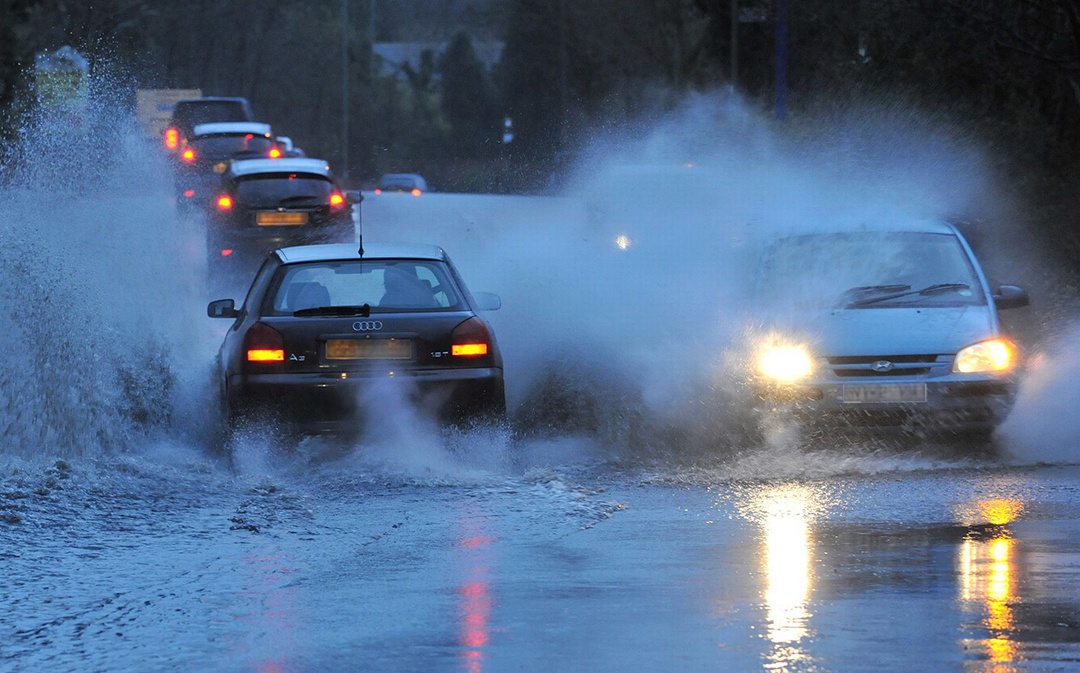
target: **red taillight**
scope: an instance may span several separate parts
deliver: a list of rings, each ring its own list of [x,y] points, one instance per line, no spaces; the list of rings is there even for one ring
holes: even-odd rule
[[[422,192],[419,188],[415,188],[411,190],[411,194],[414,196],[420,196]]]
[[[458,325],[453,331],[451,337],[451,352],[452,356],[468,357],[485,356],[490,354],[492,341],[490,332],[486,324],[478,318],[473,317]]]
[[[227,194],[222,194],[217,198],[216,203],[217,207],[221,210],[230,210],[233,206],[233,201],[231,197]]]
[[[342,194],[335,192],[330,195],[329,200],[329,205],[333,208],[339,208],[345,204],[345,199]]]
[[[376,195],[380,195],[382,192],[382,190],[377,188],[377,189],[373,190]]]
[[[284,343],[282,335],[276,330],[262,322],[256,322],[247,332],[244,339],[244,346],[247,362],[284,362]]]
[[[277,159],[282,157],[282,151],[277,147],[272,147],[267,154],[270,159]]]
[[[179,130],[175,128],[169,128],[164,131],[164,144],[167,150],[174,150],[178,149],[180,142]]]
[[[184,162],[189,163],[193,163],[196,159],[197,155],[195,150],[190,147],[183,149],[181,154],[181,158]]]
[[[231,255],[234,251],[231,249],[222,249],[221,252],[221,256],[226,257]]]
[[[184,198],[192,198],[195,194],[194,190],[190,189],[183,191]]]

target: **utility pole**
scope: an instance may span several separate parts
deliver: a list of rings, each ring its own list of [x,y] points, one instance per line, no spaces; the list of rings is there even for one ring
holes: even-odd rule
[[[350,109],[348,48],[349,36],[349,19],[348,6],[349,0],[342,0],[341,9],[342,16],[341,20],[342,42],[341,48],[342,84],[342,182],[346,182],[349,174],[349,123]]]
[[[730,0],[730,18],[731,22],[730,37],[730,85],[733,94],[738,91],[738,46],[739,0]]]
[[[786,119],[787,69],[788,49],[787,45],[788,29],[787,0],[776,0],[775,33],[775,118],[781,121]]]

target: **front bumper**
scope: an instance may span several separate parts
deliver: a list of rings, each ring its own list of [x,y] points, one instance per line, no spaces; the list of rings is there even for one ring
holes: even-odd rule
[[[893,431],[949,435],[991,432],[1011,410],[1015,396],[1016,383],[1012,377],[959,375],[950,375],[931,379],[894,378],[887,381],[871,380],[811,380],[793,384],[758,382],[754,384],[758,405],[769,410],[784,410],[806,424],[828,430],[862,430],[874,432]],[[845,402],[844,386],[863,386],[926,385],[926,400],[917,402]]]
[[[454,423],[480,418],[505,416],[505,403],[502,368],[444,368],[393,371],[242,374],[228,376],[229,418],[252,418],[272,422],[282,421],[305,432],[333,431],[362,425],[374,415],[397,413],[403,409],[431,416],[443,423]]]

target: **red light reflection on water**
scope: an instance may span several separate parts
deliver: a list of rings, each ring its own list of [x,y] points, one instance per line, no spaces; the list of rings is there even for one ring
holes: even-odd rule
[[[495,540],[482,530],[482,519],[466,518],[460,521],[462,529],[454,544],[461,552],[460,558],[464,566],[464,582],[457,587],[458,605],[457,604],[460,653],[464,669],[470,673],[482,673],[486,653],[485,649],[490,643],[490,623],[494,602],[489,580],[491,545]]]

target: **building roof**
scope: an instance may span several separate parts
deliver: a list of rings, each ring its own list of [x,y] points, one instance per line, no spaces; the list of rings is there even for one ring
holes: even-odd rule
[[[373,51],[379,62],[379,75],[388,77],[392,76],[401,79],[406,79],[405,68],[407,64],[415,73],[420,71],[422,55],[425,51],[431,51],[436,64],[450,45],[449,41],[442,42],[378,42],[373,45]],[[506,42],[496,41],[473,42],[472,47],[478,59],[486,70],[490,70],[501,60]],[[436,79],[442,78],[437,72],[432,76]]]

